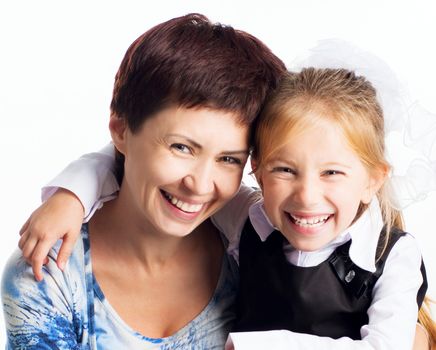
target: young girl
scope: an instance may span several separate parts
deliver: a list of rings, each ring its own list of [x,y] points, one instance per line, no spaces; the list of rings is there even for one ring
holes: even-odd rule
[[[238,302],[238,318],[227,347],[239,349],[324,348],[411,349],[418,310],[426,290],[425,274],[419,250],[413,236],[402,231],[401,214],[392,208],[386,189],[389,166],[385,158],[383,116],[373,88],[365,79],[345,70],[311,69],[285,76],[277,92],[270,98],[259,120],[253,140],[253,168],[265,199],[250,206],[248,221],[244,209],[252,196],[246,188],[223,210],[215,215],[215,222],[223,232],[234,232],[235,236],[230,238],[229,251],[239,260],[241,281]],[[434,339],[434,325],[429,321],[428,328]]]
[[[329,344],[335,348],[348,348],[359,343],[367,348],[410,349],[412,345],[415,321],[426,290],[425,272],[415,238],[403,231],[401,213],[392,207],[386,188],[389,165],[385,158],[383,113],[376,99],[376,92],[368,81],[345,69],[319,69],[309,68],[286,76],[268,101],[258,122],[253,141],[252,167],[262,191],[263,200],[251,206],[239,243],[240,283],[236,331],[263,331],[287,329],[293,332],[275,332],[277,338],[288,348],[306,346],[314,348]],[[231,341],[236,349],[248,348],[263,349],[270,345],[273,333],[231,333]],[[308,334],[336,339],[317,338]],[[430,323],[429,328],[434,332],[434,326]]]

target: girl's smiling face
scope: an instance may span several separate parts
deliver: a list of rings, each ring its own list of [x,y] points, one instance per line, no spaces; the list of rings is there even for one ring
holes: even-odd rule
[[[334,239],[350,226],[355,219],[361,203],[369,203],[381,185],[384,179],[371,176],[357,155],[350,147],[345,137],[341,131],[333,122],[312,116],[320,122],[289,138],[289,141],[274,154],[256,174],[263,191],[265,210],[271,222],[288,240],[293,247],[299,250],[308,251],[318,250]]]

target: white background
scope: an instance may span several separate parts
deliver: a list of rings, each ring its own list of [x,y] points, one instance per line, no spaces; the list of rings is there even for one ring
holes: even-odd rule
[[[12,1],[2,0],[0,7],[0,96],[1,207],[0,211],[2,227],[0,250],[0,270],[16,245],[20,227],[31,212],[39,204],[40,187],[72,160],[84,153],[99,149],[110,139],[107,127],[109,106],[114,75],[129,44],[147,29],[164,20],[191,12],[202,12],[212,20],[228,24],[253,34],[268,44],[276,54],[288,63],[304,50],[313,46],[317,40],[328,38],[342,38],[376,54],[385,60],[407,85],[410,92],[428,110],[436,112],[436,94],[434,86],[436,79],[435,19],[436,3],[432,1],[349,1],[326,0],[284,1],[152,1]],[[405,210],[407,229],[415,234],[420,243],[426,263],[430,285],[430,295],[436,298],[436,258],[432,256],[436,241],[433,219],[436,213],[436,193],[432,193],[425,200]],[[0,348],[4,343],[4,322],[0,320]]]

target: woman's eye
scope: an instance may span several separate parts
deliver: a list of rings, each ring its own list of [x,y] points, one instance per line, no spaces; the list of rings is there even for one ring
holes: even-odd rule
[[[233,157],[229,156],[224,156],[220,158],[221,161],[228,164],[232,164],[241,165],[242,163],[242,161],[238,158]]]
[[[177,143],[173,144],[171,144],[171,148],[172,148],[180,152],[188,154],[192,153],[192,149],[188,146],[183,144]]]

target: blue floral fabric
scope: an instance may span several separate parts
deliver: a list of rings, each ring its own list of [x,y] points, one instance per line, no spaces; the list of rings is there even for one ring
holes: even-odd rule
[[[91,350],[104,349],[119,349],[140,350],[157,349],[165,350],[180,349],[222,349],[234,319],[234,306],[237,284],[237,270],[232,259],[225,255],[217,287],[209,303],[201,313],[187,325],[171,336],[164,338],[149,338],[134,331],[119,317],[105,298],[93,275],[90,254],[90,248],[87,225],[82,226],[82,240],[78,241],[64,271],[59,270],[55,262],[60,242],[49,253],[49,262],[44,269],[44,280],[39,283],[35,281],[31,268],[24,260],[20,251],[16,251],[9,260],[3,273],[1,293],[6,324],[7,340],[6,349],[87,349]]]

